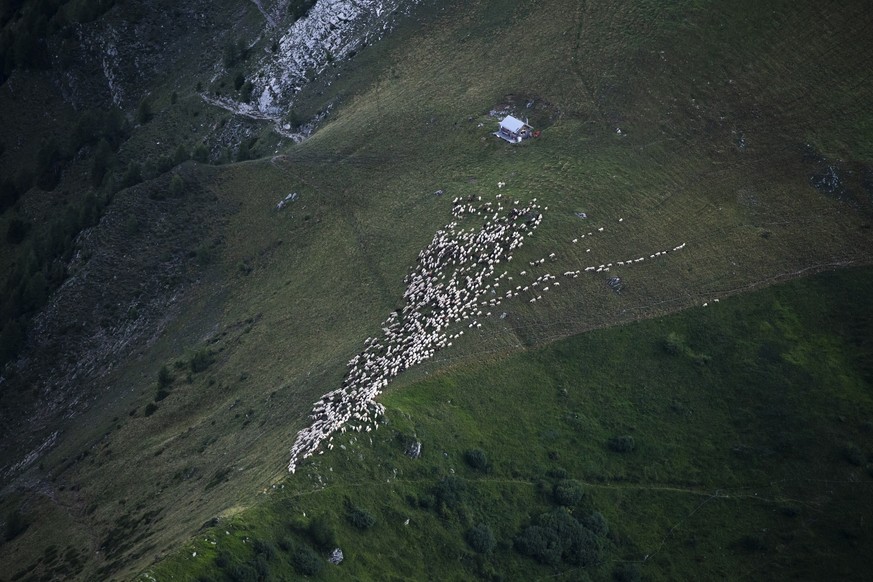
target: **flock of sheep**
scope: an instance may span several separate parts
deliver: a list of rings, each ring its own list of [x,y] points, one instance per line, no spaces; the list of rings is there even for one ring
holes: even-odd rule
[[[491,311],[505,300],[525,295],[531,303],[541,300],[542,294],[561,285],[556,275],[544,273],[535,278],[525,270],[517,272],[518,281],[505,270],[496,275],[500,265],[511,262],[515,250],[523,246],[525,237],[532,235],[541,222],[545,210],[533,200],[525,205],[497,194],[495,202],[482,202],[480,197],[454,198],[452,212],[458,221],[470,216],[485,220],[480,228],[461,228],[456,220],[437,232],[429,245],[419,253],[417,266],[406,279],[405,308],[392,312],[383,325],[381,338],[367,338],[364,351],[349,361],[347,374],[340,388],[324,395],[313,407],[310,425],[299,432],[291,451],[289,471],[294,473],[299,462],[313,455],[333,448],[333,435],[349,430],[369,432],[377,427],[385,408],[374,400],[394,377],[404,370],[432,357],[437,350],[448,347],[465,332],[461,329],[449,334],[449,327],[462,321],[470,328],[481,328],[480,318],[491,316]],[[576,278],[583,272],[605,272],[615,265],[624,266],[644,261],[647,257],[641,256],[563,272],[563,277]],[[557,260],[554,252],[547,257],[528,262],[531,270]],[[684,248],[684,243],[671,249],[650,254],[648,258],[654,259]],[[589,231],[572,240],[573,245],[595,233]],[[327,446],[318,451],[326,440]]]

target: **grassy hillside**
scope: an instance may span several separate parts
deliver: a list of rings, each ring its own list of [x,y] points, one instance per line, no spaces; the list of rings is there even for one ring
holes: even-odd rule
[[[551,505],[550,487],[564,477],[587,483],[581,512],[601,511],[619,534],[602,540],[606,575],[621,561],[657,557],[656,577],[692,571],[687,552],[657,552],[661,539],[707,498],[697,517],[718,506],[712,538],[696,525],[704,566],[713,576],[732,571],[739,559],[732,543],[769,556],[784,544],[754,528],[782,526],[769,505],[742,496],[812,500],[811,489],[743,489],[771,481],[764,448],[778,452],[774,481],[802,466],[851,468],[826,458],[838,439],[868,446],[856,423],[839,432],[806,392],[786,412],[758,406],[753,388],[772,381],[782,390],[800,390],[811,377],[825,386],[821,361],[788,345],[816,326],[802,321],[740,331],[741,320],[726,314],[727,297],[790,278],[871,261],[871,162],[869,14],[862,2],[829,7],[816,3],[638,3],[518,2],[484,1],[425,3],[393,36],[360,52],[302,95],[297,107],[304,120],[332,103],[326,123],[310,139],[267,158],[207,170],[189,165],[210,211],[207,233],[185,250],[198,266],[198,282],[169,314],[161,334],[105,374],[100,398],[88,413],[63,427],[55,444],[3,499],[4,516],[18,509],[31,526],[0,549],[4,564],[37,565],[21,580],[65,565],[82,578],[126,577],[168,554],[209,518],[242,514],[228,550],[248,561],[245,535],[281,542],[276,505],[257,505],[261,492],[283,487],[300,516],[289,528],[290,547],[300,546],[306,515],[328,513],[359,577],[400,555],[411,569],[400,576],[427,577],[438,555],[455,565],[462,533],[482,519],[492,529],[505,565],[462,557],[456,575],[552,571],[509,550],[513,537]],[[399,377],[387,397],[392,425],[373,435],[376,450],[360,449],[364,460],[331,455],[344,484],[310,495],[306,475],[284,482],[287,453],[315,398],[339,386],[347,363],[393,308],[402,306],[403,277],[438,228],[450,221],[451,198],[472,195],[492,200],[505,180],[504,195],[548,206],[542,225],[510,265],[512,272],[556,273],[643,256],[647,261],[567,281],[540,302],[513,301],[434,360]],[[585,332],[688,309],[721,298],[716,314],[696,309],[678,319],[645,323],[637,341],[621,329],[576,337],[547,350],[507,360],[508,354]],[[788,460],[773,428],[808,410],[810,427],[835,431],[835,441],[810,442],[803,423],[789,425],[811,448],[806,458]],[[460,471],[470,496],[438,517],[425,507],[408,510],[407,494],[432,507],[436,478]],[[528,117],[543,136],[515,147],[496,140],[494,109]],[[376,516],[385,535],[355,537],[341,523],[343,495]],[[411,512],[410,520],[433,525],[433,554],[397,544],[396,518]],[[133,153],[185,116],[182,106],[154,120],[125,146]],[[496,471],[477,480],[460,465],[460,452],[481,447]],[[394,432],[420,436],[429,451],[419,465],[399,455]],[[396,468],[414,482],[385,501],[373,487]],[[494,405],[516,397],[534,403],[540,377],[543,401],[525,418]],[[604,451],[608,438],[629,434],[639,445],[631,457]],[[824,564],[792,550],[785,569]],[[725,327],[723,341],[691,323],[700,318]],[[735,457],[714,434],[731,434],[745,457]],[[649,254],[685,242],[682,252],[649,261]],[[527,263],[555,252],[557,258],[534,272]],[[503,502],[526,509],[498,521],[485,518],[508,511]],[[176,557],[160,573],[192,571]],[[300,197],[280,212],[274,205],[292,191]],[[835,504],[848,503],[855,489],[834,492]],[[526,452],[533,435],[551,449]],[[617,274],[625,289],[613,293],[606,281]],[[764,352],[763,370],[742,366]],[[659,345],[674,330],[671,357]],[[654,409],[644,409],[649,376]],[[808,302],[795,309],[806,318],[814,315]],[[783,564],[762,559],[754,563],[766,569]],[[846,403],[867,406],[857,392]],[[733,497],[711,496],[725,485]]]
[[[173,557],[148,570],[140,580],[237,579],[250,568],[268,579],[291,579],[306,571],[303,548],[312,547],[322,568],[316,579],[547,579],[631,579],[668,580],[695,578],[862,579],[873,540],[864,524],[871,511],[873,441],[870,339],[873,305],[868,298],[873,272],[866,269],[823,274],[671,316],[577,336],[533,351],[452,369],[385,396],[388,424],[372,434],[342,435],[336,448],[301,468],[301,474],[270,489],[265,501],[253,509],[205,527]],[[588,548],[598,559],[586,564],[527,557],[521,549],[531,521],[562,506],[584,524],[598,511],[609,525]],[[483,553],[471,533],[481,523],[493,534],[494,547]],[[345,560],[336,567],[323,560],[334,547],[342,548]],[[421,457],[413,460],[404,453],[411,441],[421,442]],[[566,493],[576,487],[581,500]]]

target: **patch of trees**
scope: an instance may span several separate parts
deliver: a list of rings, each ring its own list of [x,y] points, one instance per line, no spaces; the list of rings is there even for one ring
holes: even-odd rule
[[[226,68],[230,69],[240,62],[246,61],[249,55],[249,50],[243,39],[237,39],[226,43],[223,53],[223,62]]]
[[[215,356],[209,349],[201,349],[190,356],[189,363],[191,372],[195,374],[202,372],[209,368],[215,362]]]
[[[0,303],[0,365],[4,364],[18,354],[24,343],[26,327],[31,316],[44,305],[53,290],[60,286],[66,277],[66,265],[73,253],[75,238],[81,230],[96,225],[107,200],[89,192],[84,198],[80,207],[71,206],[49,219],[48,224],[39,228],[39,236],[29,235],[35,229],[17,217],[10,220],[6,235],[7,243],[19,246],[19,257],[7,274],[2,286],[2,299]]]
[[[538,516],[515,538],[515,548],[520,553],[548,565],[566,564],[585,567],[597,564],[602,561],[604,542],[604,534],[600,534],[589,528],[586,520],[580,521],[564,508],[557,508]]]
[[[20,172],[14,180],[4,180],[0,210],[4,210],[15,203],[22,195],[34,185],[45,191],[53,191],[60,182],[65,165],[71,160],[85,147],[93,148],[91,172],[92,186],[97,187],[103,185],[108,172],[116,167],[116,152],[130,135],[130,125],[120,110],[114,108],[106,111],[86,110],[80,115],[70,134],[62,138],[52,136],[43,141],[36,155],[36,163],[33,173]]]
[[[238,147],[235,160],[239,162],[254,159],[258,156],[255,149],[257,137],[252,137],[241,141]]]
[[[5,523],[4,538],[7,541],[11,541],[23,533],[29,526],[29,524],[19,509],[15,509],[7,514]]]
[[[493,551],[496,546],[496,541],[493,532],[489,526],[483,523],[480,523],[466,531],[465,540],[472,549],[478,553],[483,554],[487,554]]]
[[[558,505],[566,507],[573,507],[580,503],[584,496],[584,490],[578,481],[571,479],[562,479],[554,484],[552,492],[553,498]]]
[[[93,21],[99,18],[114,6],[116,0],[38,0],[25,2],[24,0],[7,0],[0,5],[0,25],[3,29],[0,35],[0,86],[4,83],[15,69],[48,69],[52,65],[48,48],[49,38],[56,35],[68,40],[73,34],[72,23],[84,23]]]
[[[376,522],[376,518],[367,510],[352,503],[350,500],[346,499],[345,502],[346,517],[349,523],[354,527],[360,530],[366,530],[374,526]]]
[[[4,238],[8,244],[17,246],[18,259],[5,275],[0,287],[3,292],[0,308],[0,367],[16,355],[24,344],[25,330],[32,314],[44,305],[49,296],[66,278],[66,264],[73,254],[75,238],[81,230],[96,225],[115,191],[123,185],[131,185],[141,180],[141,174],[129,168],[120,181],[110,175],[118,166],[116,152],[129,136],[130,127],[123,113],[116,108],[105,111],[87,110],[80,114],[71,132],[65,136],[53,136],[41,142],[33,171],[21,170],[12,178],[7,178],[0,182],[0,212],[14,208],[22,196],[34,185],[49,192],[58,186],[66,164],[80,153],[83,148],[92,148],[91,173],[92,186],[103,191],[89,193],[77,201],[71,201],[64,210],[53,214],[37,229],[19,216],[11,217]]]
[[[150,99],[145,96],[139,103],[136,113],[136,119],[139,124],[146,124],[154,117]]]

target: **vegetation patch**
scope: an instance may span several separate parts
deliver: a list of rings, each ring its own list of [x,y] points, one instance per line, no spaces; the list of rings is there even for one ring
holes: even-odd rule
[[[410,385],[385,396],[389,424],[363,438],[356,432],[334,440],[341,445],[306,463],[266,502],[205,530],[206,539],[215,540],[223,560],[255,569],[258,555],[274,574],[334,576],[326,556],[341,547],[343,576],[402,575],[421,579],[438,562],[449,577],[518,579],[535,577],[667,580],[747,568],[777,577],[793,572],[807,576],[861,569],[859,549],[872,543],[855,517],[871,510],[867,493],[873,477],[864,467],[873,446],[873,407],[864,370],[873,346],[864,340],[873,324],[873,301],[845,303],[873,282],[870,269],[822,275],[721,302],[718,308],[580,335],[538,350],[448,372]],[[717,372],[664,351],[662,339],[674,331],[712,355]],[[181,554],[151,569],[155,575],[190,572],[190,561]],[[633,427],[635,448],[619,455],[602,445],[625,435],[622,428]],[[468,465],[465,452],[492,450],[486,474]],[[405,453],[411,434],[432,453],[414,459]],[[760,359],[761,349],[774,349],[793,358]],[[633,357],[635,368],[619,374],[616,362]],[[542,390],[542,386],[562,379],[571,390]],[[828,479],[830,495],[823,499],[818,479]],[[198,552],[212,552],[210,542],[193,542]],[[487,415],[495,421],[485,426],[472,420]],[[522,431],[506,434],[508,419]],[[458,473],[458,461],[467,467],[469,479]],[[804,521],[813,506],[816,521]],[[375,559],[389,552],[397,559]]]

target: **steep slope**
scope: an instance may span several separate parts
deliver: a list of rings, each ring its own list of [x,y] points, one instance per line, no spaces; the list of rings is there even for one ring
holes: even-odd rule
[[[589,7],[559,0],[544,3],[458,2],[423,6],[390,37],[325,70],[323,77],[296,97],[294,108],[312,115],[333,101],[333,114],[312,138],[268,158],[225,166],[195,177],[224,219],[210,219],[202,255],[200,283],[154,343],[113,369],[106,398],[38,454],[6,507],[20,507],[34,524],[1,550],[28,565],[61,537],[82,536],[81,576],[126,576],[165,554],[211,516],[235,514],[285,474],[289,449],[315,399],[340,386],[347,362],[402,300],[405,276],[436,230],[450,222],[453,197],[494,199],[497,194],[544,205],[542,226],[509,265],[516,280],[610,264],[612,269],[565,280],[534,304],[526,297],[508,302],[426,365],[405,372],[389,389],[398,389],[450,365],[462,370],[487,354],[518,350],[584,331],[672,312],[784,279],[845,265],[870,263],[870,147],[866,50],[868,16],[860,4],[826,12],[812,5],[773,14],[759,5],[663,8],[659,3]],[[528,117],[543,136],[514,148],[495,139],[493,109]],[[142,147],[169,127],[159,117],[140,134]],[[684,243],[683,253],[656,258],[650,255]],[[279,212],[276,203],[295,191],[299,196]],[[624,282],[621,294],[608,285],[613,275]]]

